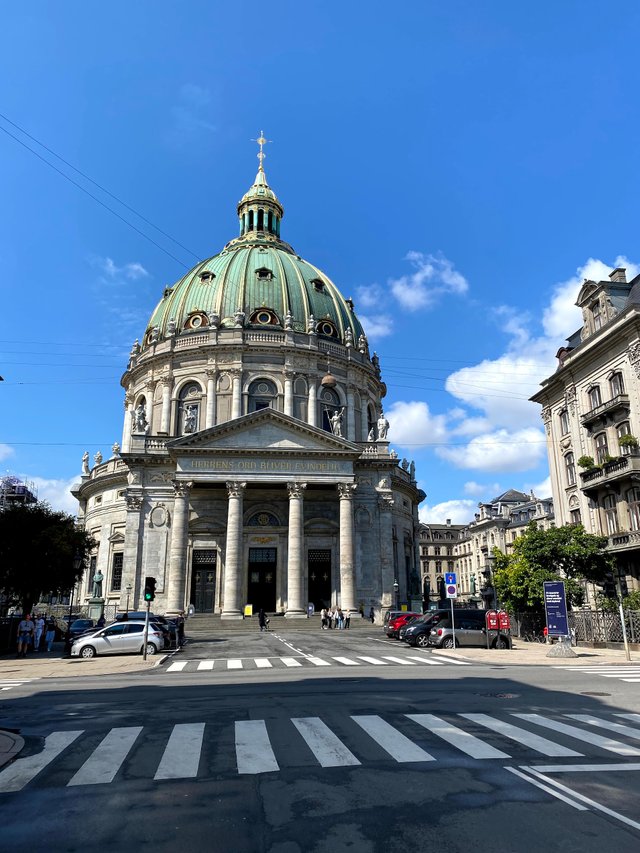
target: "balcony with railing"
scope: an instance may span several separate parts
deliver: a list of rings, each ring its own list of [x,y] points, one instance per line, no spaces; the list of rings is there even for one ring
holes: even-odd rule
[[[628,413],[630,409],[629,395],[625,394],[618,394],[611,399],[595,407],[581,416],[581,422],[583,426],[587,427],[609,414],[613,414],[618,411],[622,410]]]
[[[640,455],[637,449],[627,455],[621,456],[605,463],[580,473],[582,491],[587,494],[597,491],[601,486],[627,478],[634,474],[640,473]]]

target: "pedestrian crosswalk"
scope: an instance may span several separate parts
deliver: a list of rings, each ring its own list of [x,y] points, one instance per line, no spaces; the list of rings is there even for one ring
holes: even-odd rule
[[[331,712],[323,716],[196,722],[183,722],[165,727],[132,725],[100,731],[76,729],[50,732],[40,753],[19,758],[0,772],[0,794],[19,791],[28,786],[82,787],[108,784],[131,779],[173,780],[217,777],[224,772],[245,777],[303,767],[324,768],[420,764],[430,768],[463,756],[482,763],[488,760],[530,762],[541,756],[557,758],[580,759],[611,761],[611,754],[638,762],[640,755],[640,714],[621,713],[598,716],[586,714],[567,714],[547,717],[537,713],[457,713],[447,714],[415,713],[388,715],[364,714],[349,715]]]
[[[640,667],[630,666],[621,664],[613,666],[604,666],[600,665],[592,666],[557,666],[554,668],[579,672],[583,674],[592,674],[607,678],[615,679],[630,683],[640,683]]]
[[[27,684],[37,679],[4,679],[0,678],[0,692],[7,691],[20,686]]]
[[[386,665],[423,667],[451,665],[456,666],[465,666],[472,665],[466,661],[429,653],[422,655],[414,655],[392,656],[382,655],[375,657],[367,655],[329,656],[322,658],[312,655],[291,656],[263,658],[214,659],[198,660],[191,659],[170,662],[165,672],[202,672],[238,670],[275,669],[286,669],[336,666],[351,667],[371,665],[376,666]]]

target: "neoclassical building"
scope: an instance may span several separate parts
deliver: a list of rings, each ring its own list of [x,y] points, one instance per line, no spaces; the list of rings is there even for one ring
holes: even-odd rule
[[[81,520],[98,544],[79,594],[85,602],[92,593],[92,577],[98,568],[104,577],[102,592],[108,604],[133,608],[141,605],[145,575],[157,580],[156,612],[178,613],[192,604],[196,610],[240,618],[245,604],[294,617],[303,615],[309,601],[317,607],[331,603],[349,609],[392,606],[396,582],[403,601],[419,582],[418,505],[425,495],[417,487],[414,467],[390,449],[382,403],[386,391],[376,354],[371,352],[351,299],[345,299],[328,276],[296,253],[280,236],[284,208],[266,181],[261,148],[256,180],[238,204],[239,235],[164,291],[139,344],[136,340],[121,382],[125,393],[124,434],[106,462],[98,451],[92,469],[85,453],[81,482],[74,488]]]

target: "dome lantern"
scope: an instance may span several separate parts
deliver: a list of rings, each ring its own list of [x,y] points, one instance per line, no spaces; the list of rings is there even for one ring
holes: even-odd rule
[[[240,201],[237,208],[240,228],[240,238],[249,235],[259,236],[267,234],[279,239],[280,235],[280,223],[284,214],[283,208],[277,197],[268,184],[264,170],[263,161],[266,156],[263,151],[263,147],[268,141],[261,130],[260,136],[255,140],[261,148],[257,156],[259,160],[259,169],[253,184]]]

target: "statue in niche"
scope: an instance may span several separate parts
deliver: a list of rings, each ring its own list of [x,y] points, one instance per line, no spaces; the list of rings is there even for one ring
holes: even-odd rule
[[[210,328],[218,329],[220,322],[220,315],[216,312],[209,312],[207,316]]]
[[[196,406],[192,404],[188,404],[185,408],[184,423],[184,433],[194,433],[196,429],[197,410]]]
[[[86,450],[82,457],[82,474],[87,476],[90,472],[89,467],[89,454]]]
[[[94,459],[95,465],[99,465],[103,462],[103,457],[101,451],[99,451],[94,455]]]
[[[350,349],[353,345],[353,334],[350,328],[347,328],[345,332],[345,346]]]
[[[93,578],[93,585],[92,596],[94,599],[102,597],[102,585],[104,577],[100,570],[98,569],[95,574]]]
[[[333,414],[329,417],[331,429],[333,435],[338,437],[342,437],[342,422],[343,418],[344,406],[340,409],[333,410]]]
[[[374,442],[375,440],[375,431],[373,427],[371,427],[368,434],[367,441],[370,442]]]
[[[236,328],[242,328],[244,325],[245,316],[245,312],[239,308],[234,315],[234,322]]]
[[[142,433],[146,432],[148,425],[146,418],[146,410],[144,402],[140,402],[133,413],[133,433]]]
[[[284,321],[284,326],[285,330],[289,331],[293,331],[294,325],[294,318],[290,311],[287,311]]]
[[[378,440],[386,440],[389,427],[389,423],[385,417],[383,412],[381,411],[377,422]]]

